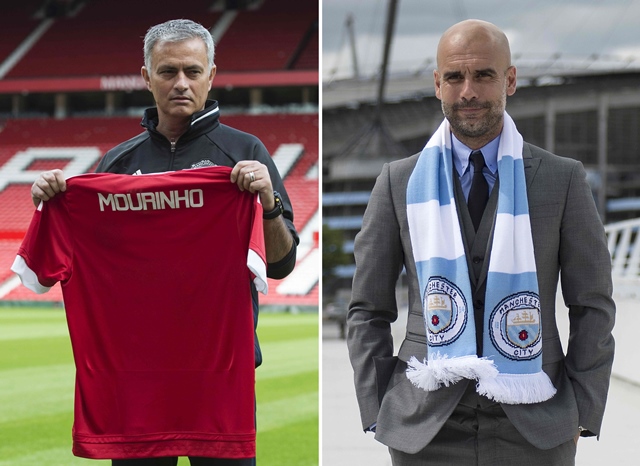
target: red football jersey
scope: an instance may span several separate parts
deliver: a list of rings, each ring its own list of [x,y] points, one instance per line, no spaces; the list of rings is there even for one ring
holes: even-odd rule
[[[252,279],[258,290],[266,293],[266,266],[261,208],[257,194],[240,191],[230,180],[230,167],[212,167],[150,175],[90,174],[69,178],[66,191],[38,207],[12,269],[21,276],[24,284],[36,292],[44,292],[56,282],[61,282],[76,368],[76,384],[73,438],[75,455],[95,459],[139,458],[167,456],[193,456],[239,458],[255,456],[254,327],[250,286]]]

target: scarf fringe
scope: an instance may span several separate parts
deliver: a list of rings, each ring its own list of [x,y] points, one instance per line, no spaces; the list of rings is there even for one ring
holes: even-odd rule
[[[476,389],[479,394],[487,397],[497,402],[509,404],[529,404],[543,402],[555,396],[556,390],[551,381],[545,372],[541,371],[533,374],[500,374],[496,377],[492,378],[483,378],[479,379]]]
[[[474,355],[452,358],[447,355],[442,355],[438,353],[427,361],[420,362],[414,355],[409,359],[406,374],[413,385],[426,391],[435,391],[443,385],[447,387],[463,379],[471,379],[494,378],[498,376],[498,371],[492,360],[485,358],[479,358]]]

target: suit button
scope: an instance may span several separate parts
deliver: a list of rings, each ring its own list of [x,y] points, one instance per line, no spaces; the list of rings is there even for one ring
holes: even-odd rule
[[[482,262],[484,258],[483,256],[474,256],[472,259],[472,261],[474,264],[478,264]]]
[[[475,301],[474,309],[482,309],[484,306],[484,301],[479,299]]]

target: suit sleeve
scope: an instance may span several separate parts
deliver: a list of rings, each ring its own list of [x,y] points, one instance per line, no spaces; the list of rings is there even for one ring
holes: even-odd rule
[[[362,228],[356,238],[354,249],[356,268],[353,281],[352,294],[347,320],[348,329],[347,340],[350,358],[354,373],[355,384],[363,428],[366,429],[376,423],[379,407],[379,400],[375,366],[378,359],[393,356],[393,343],[390,323],[396,320],[398,311],[395,294],[396,284],[403,265],[403,253],[398,219],[395,214],[391,189],[389,165],[385,165],[374,187],[364,215]]]
[[[612,296],[611,260],[602,224],[598,215],[582,164],[576,163],[571,179],[561,230],[560,259],[562,291],[565,303],[569,309],[570,329],[569,340],[565,362],[567,373],[573,385],[580,417],[579,422],[591,435],[599,435],[605,407],[614,353],[614,340],[612,334],[615,316],[615,307]]]

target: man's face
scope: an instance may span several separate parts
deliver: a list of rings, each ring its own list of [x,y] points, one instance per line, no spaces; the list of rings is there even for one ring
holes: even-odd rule
[[[443,112],[451,124],[452,132],[464,143],[472,149],[481,147],[499,135],[502,129],[504,112],[506,105],[506,96],[514,94],[516,86],[516,67],[509,66],[508,58],[494,50],[488,41],[477,41],[470,45],[452,41],[442,45],[439,50],[438,69],[434,73],[436,95],[441,101]]]
[[[178,42],[159,42],[154,46],[151,56],[151,69],[142,68],[142,75],[154,97],[158,109],[160,122],[164,124],[179,123],[189,119],[192,114],[203,109],[215,74],[215,67],[209,72],[205,42],[197,38]]]

